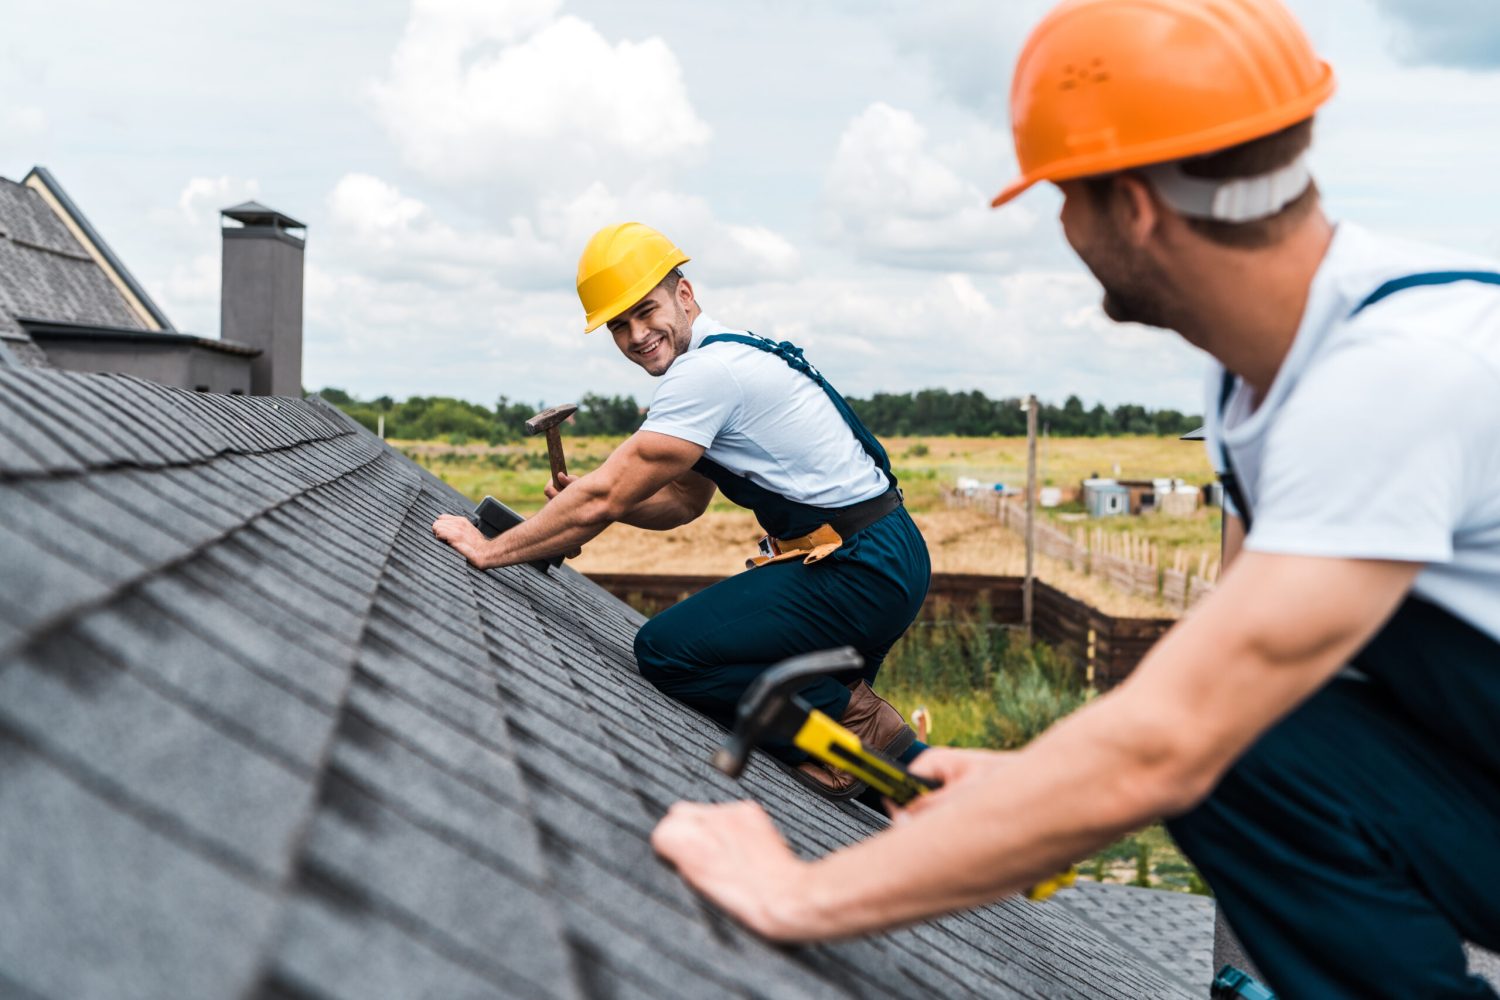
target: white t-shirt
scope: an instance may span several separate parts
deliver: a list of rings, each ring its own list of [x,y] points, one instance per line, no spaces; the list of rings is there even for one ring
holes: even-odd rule
[[[1450,270],[1500,271],[1500,266],[1447,251],[1380,237],[1342,222],[1313,280],[1303,318],[1292,346],[1263,402],[1252,411],[1252,391],[1237,381],[1220,426],[1221,366],[1212,364],[1206,387],[1206,442],[1214,467],[1222,466],[1218,442],[1225,440],[1253,518],[1246,549],[1270,553],[1425,562],[1414,592],[1500,639],[1500,287],[1471,281],[1403,290],[1351,317],[1352,311],[1385,281],[1417,273]]]
[[[672,436],[703,446],[710,460],[789,500],[820,507],[842,507],[878,496],[888,489],[888,480],[865,451],[823,389],[774,354],[730,341],[701,347],[704,338],[716,333],[739,333],[702,314],[694,320],[690,349],[674,360],[662,377],[641,429]]]

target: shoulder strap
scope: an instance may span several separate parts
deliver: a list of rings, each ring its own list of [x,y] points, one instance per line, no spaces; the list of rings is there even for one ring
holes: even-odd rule
[[[1500,286],[1500,273],[1484,271],[1438,271],[1412,274],[1387,281],[1372,292],[1351,311],[1350,318],[1357,315],[1365,309],[1396,293],[1410,288],[1448,284],[1466,281],[1471,281]]]
[[[1224,490],[1230,497],[1235,506],[1248,534],[1251,525],[1252,515],[1233,465],[1225,440],[1224,427],[1224,419],[1235,382],[1235,375],[1226,369],[1222,378],[1218,409],[1219,422],[1218,435],[1218,442],[1223,469],[1219,478]]]
[[[1411,274],[1386,281],[1364,298],[1348,315],[1351,319],[1369,307],[1395,294],[1410,288],[1437,286],[1469,281],[1500,286],[1500,273],[1487,271],[1435,271]],[[1224,436],[1224,417],[1235,382],[1234,374],[1226,370],[1223,377],[1219,401],[1219,447],[1224,470],[1219,479],[1237,508],[1248,532],[1251,524],[1251,513],[1234,470]]]
[[[786,341],[778,342],[750,333],[722,333],[710,335],[700,342],[700,347],[719,342],[735,342],[778,356],[792,369],[805,375],[822,388],[862,447],[889,480],[892,487],[896,487],[896,478],[892,472],[888,456],[881,444],[865,426],[846,401],[816,368],[806,360],[802,349]]]

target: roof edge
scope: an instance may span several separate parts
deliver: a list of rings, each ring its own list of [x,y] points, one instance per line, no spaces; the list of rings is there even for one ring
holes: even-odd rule
[[[105,272],[133,310],[141,317],[148,329],[159,331],[175,331],[175,327],[63,189],[47,168],[37,165],[22,179],[22,184],[38,192]]]
[[[264,353],[262,348],[231,340],[208,338],[176,331],[158,331],[93,324],[84,324],[20,317],[15,320],[34,340],[54,337],[63,340],[77,338],[142,343],[154,343],[201,347],[218,352],[249,357],[257,357]]]

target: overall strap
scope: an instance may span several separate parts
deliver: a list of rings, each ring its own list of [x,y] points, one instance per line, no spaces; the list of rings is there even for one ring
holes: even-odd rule
[[[1500,285],[1500,273],[1484,271],[1440,271],[1412,274],[1387,281],[1372,292],[1354,308],[1350,314],[1351,319],[1367,308],[1392,295],[1409,288],[1442,285],[1466,281],[1495,285]]]
[[[805,359],[802,349],[786,341],[778,342],[754,334],[722,333],[708,336],[700,343],[700,347],[719,342],[735,342],[761,350],[779,357],[794,370],[804,374],[822,388],[862,447],[886,477],[893,489],[897,484],[886,451],[839,393],[813,365]]]
[[[1412,288],[1438,286],[1468,281],[1500,286],[1500,273],[1488,271],[1435,271],[1411,274],[1386,281],[1363,299],[1348,315],[1350,320],[1369,307],[1397,293]],[[1226,370],[1223,376],[1218,408],[1219,420],[1219,445],[1223,470],[1220,479],[1239,512],[1248,533],[1251,525],[1251,513],[1233,466],[1225,440],[1223,420],[1234,387],[1236,375]]]
[[[1239,514],[1247,535],[1251,527],[1252,515],[1236,472],[1225,441],[1224,426],[1224,419],[1229,399],[1232,394],[1235,382],[1235,374],[1225,369],[1222,380],[1218,406],[1219,426],[1219,446],[1221,461],[1223,468],[1219,477],[1224,490],[1229,495]]]

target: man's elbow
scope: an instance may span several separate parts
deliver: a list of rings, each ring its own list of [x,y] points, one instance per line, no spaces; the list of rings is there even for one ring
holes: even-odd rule
[[[1125,811],[1140,817],[1160,818],[1174,816],[1189,811],[1211,793],[1221,777],[1225,764],[1211,741],[1204,738],[1200,728],[1189,723],[1175,726],[1170,720],[1158,719],[1145,724],[1133,742],[1128,764],[1122,770],[1121,788]]]

